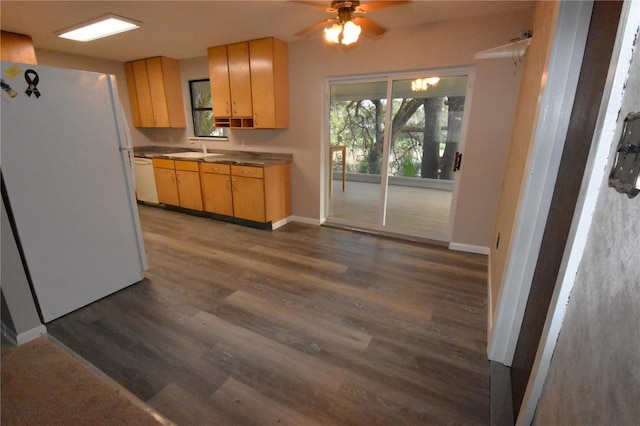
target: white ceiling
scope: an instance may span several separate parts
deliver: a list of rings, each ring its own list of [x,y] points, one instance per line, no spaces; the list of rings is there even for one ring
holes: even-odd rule
[[[205,56],[207,47],[270,36],[274,36],[290,43],[301,40],[293,34],[310,25],[332,16],[322,8],[289,1],[60,1],[48,1],[38,2],[1,0],[0,4],[1,30],[31,35],[36,48],[40,48],[101,58],[122,61],[161,55],[181,59]],[[416,25],[438,21],[530,9],[534,2],[525,0],[501,1],[433,1],[417,0],[409,3],[370,12],[366,16],[389,30],[399,27]],[[86,43],[77,42],[56,38],[54,32],[107,13],[112,13],[143,22],[141,29]],[[303,37],[321,37],[320,30]],[[330,0],[318,2],[329,7]]]

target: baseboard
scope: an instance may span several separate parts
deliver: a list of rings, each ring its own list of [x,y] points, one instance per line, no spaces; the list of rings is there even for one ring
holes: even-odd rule
[[[320,226],[322,223],[320,219],[314,219],[305,217],[297,216],[290,216],[291,221],[308,224],[313,225]]]
[[[1,330],[3,336],[12,343],[18,346],[40,337],[42,335],[47,333],[46,327],[41,324],[31,329],[21,333],[16,334],[16,332],[3,322],[0,324]]]
[[[489,346],[491,341],[493,324],[492,320],[493,316],[493,310],[494,308],[493,303],[491,273],[491,254],[489,254],[489,258],[487,264],[487,321],[487,344],[486,351],[489,358]]]
[[[290,222],[291,222],[292,218],[291,216],[288,217],[283,219],[272,223],[272,230],[275,230],[285,225]]]
[[[484,246],[479,246],[456,243],[451,242],[449,245],[450,250],[466,252],[480,254],[485,255],[489,255],[489,248]]]

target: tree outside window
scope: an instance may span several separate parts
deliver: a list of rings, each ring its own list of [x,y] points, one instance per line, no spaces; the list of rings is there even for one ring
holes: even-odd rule
[[[202,79],[200,80],[190,80],[189,83],[191,99],[191,106],[193,119],[194,137],[219,137],[228,138],[227,129],[223,128],[216,128],[214,124],[210,87],[210,79]]]
[[[388,172],[390,176],[413,177],[427,179],[453,180],[452,168],[461,133],[465,99],[466,76],[442,77],[438,85],[422,92],[412,92],[409,88],[410,80],[395,80],[391,108],[391,128]],[[347,173],[380,175],[383,162],[383,141],[386,123],[386,81],[377,82],[336,85],[331,87],[330,119],[330,142],[332,146],[341,145],[347,147]],[[334,169],[342,166],[336,163]]]

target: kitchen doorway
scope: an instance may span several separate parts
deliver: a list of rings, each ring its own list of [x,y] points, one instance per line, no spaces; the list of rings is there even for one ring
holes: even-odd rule
[[[442,241],[450,241],[453,213],[452,205],[455,198],[455,166],[464,136],[464,120],[470,69],[449,69],[390,75],[364,79],[345,79],[328,81],[328,140],[330,159],[327,172],[326,216],[328,224]]]

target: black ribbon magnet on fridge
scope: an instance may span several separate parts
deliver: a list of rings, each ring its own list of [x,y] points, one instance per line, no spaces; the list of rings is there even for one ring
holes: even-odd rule
[[[30,97],[33,93],[38,99],[41,95],[37,87],[38,82],[39,84],[39,77],[36,71],[31,69],[27,69],[24,74],[25,79],[28,85],[28,87],[25,93]]]

